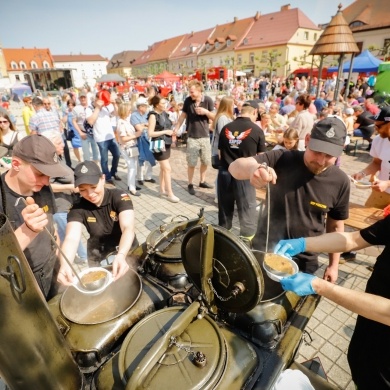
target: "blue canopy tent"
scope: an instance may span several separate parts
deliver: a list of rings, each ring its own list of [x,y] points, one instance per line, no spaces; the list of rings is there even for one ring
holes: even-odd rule
[[[364,73],[377,72],[378,68],[382,61],[373,56],[370,51],[366,49],[358,56],[354,57],[353,63],[352,72],[357,73]],[[343,66],[343,72],[345,73],[349,72],[350,66],[350,61],[346,61]],[[337,72],[339,67],[331,67],[326,71],[329,73]]]
[[[32,91],[29,85],[27,84],[19,83],[15,83],[15,84],[11,86],[11,94],[12,96],[16,95],[21,99],[25,96],[32,95]]]

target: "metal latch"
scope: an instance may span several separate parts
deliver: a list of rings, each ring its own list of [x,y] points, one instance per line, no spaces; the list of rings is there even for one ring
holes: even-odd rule
[[[7,258],[7,271],[1,270],[0,271],[0,275],[9,280],[12,287],[15,291],[21,294],[25,292],[26,290],[26,285],[24,273],[19,259],[15,256],[12,255]],[[18,269],[21,277],[21,283],[19,283],[16,277],[16,274],[14,270],[14,266],[13,263],[16,263]]]

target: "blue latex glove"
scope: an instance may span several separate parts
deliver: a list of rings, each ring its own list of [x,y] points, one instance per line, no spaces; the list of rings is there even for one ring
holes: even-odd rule
[[[299,239],[280,240],[276,246],[273,252],[279,255],[290,257],[290,258],[297,254],[304,252],[306,249],[306,240],[303,238],[297,238]]]
[[[300,272],[285,278],[282,278],[280,282],[284,290],[291,291],[295,293],[300,296],[310,295],[312,294],[317,294],[312,285],[312,281],[317,277],[313,275]]]

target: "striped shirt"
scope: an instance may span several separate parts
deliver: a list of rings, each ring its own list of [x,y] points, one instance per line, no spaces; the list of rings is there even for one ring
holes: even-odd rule
[[[29,126],[31,131],[35,131],[40,134],[47,131],[56,131],[61,132],[60,119],[57,113],[52,111],[48,111],[43,108],[38,110],[36,114],[30,119]]]

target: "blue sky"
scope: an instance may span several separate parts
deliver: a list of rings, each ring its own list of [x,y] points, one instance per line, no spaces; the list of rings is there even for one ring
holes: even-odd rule
[[[37,47],[50,49],[53,54],[100,54],[110,58],[113,54],[126,50],[146,50],[149,45],[157,41],[179,35],[208,28],[231,21],[234,17],[245,18],[254,15],[258,11],[264,14],[279,11],[281,6],[290,3],[292,8],[299,8],[315,23],[327,23],[336,12],[340,0],[260,0],[256,1],[224,0],[200,0],[196,1],[176,0],[56,0],[1,0],[1,25],[0,42],[4,48]],[[342,0],[344,9],[355,0]]]

